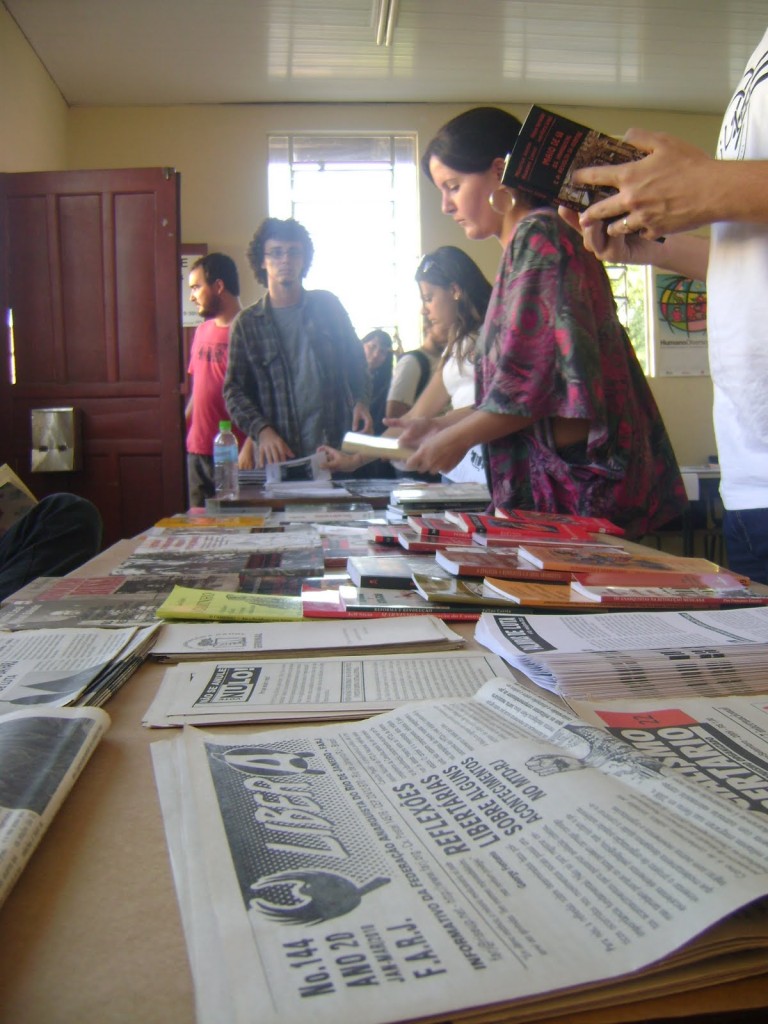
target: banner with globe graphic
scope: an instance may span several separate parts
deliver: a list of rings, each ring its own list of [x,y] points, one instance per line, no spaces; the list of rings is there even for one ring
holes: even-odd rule
[[[705,282],[669,273],[654,272],[654,320],[655,366],[657,376],[704,376],[709,374],[707,335],[707,296]]]

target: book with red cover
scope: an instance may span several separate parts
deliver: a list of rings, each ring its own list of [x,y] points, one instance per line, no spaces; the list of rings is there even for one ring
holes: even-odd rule
[[[353,533],[342,535],[335,533],[321,536],[325,568],[344,568],[349,557],[367,554],[371,551],[367,536]]]
[[[452,542],[462,544],[466,542],[467,537],[463,528],[446,516],[432,515],[409,515],[406,519],[407,527],[421,538],[440,539],[447,543]]]
[[[484,534],[489,537],[517,537],[521,541],[534,541],[538,538],[548,538],[565,542],[573,540],[592,541],[594,529],[572,522],[562,522],[559,517],[552,520],[542,518],[530,519],[520,515],[500,516],[486,515],[482,512],[454,512],[445,514],[464,531],[465,535],[474,534]]]
[[[512,510],[501,516],[494,516],[482,513],[446,512],[446,518],[468,533],[509,536],[526,530],[531,534],[537,533],[547,536],[564,539],[582,537],[593,541],[591,534],[599,533],[620,536],[626,531],[604,518],[579,516],[567,514],[538,512],[533,510]]]
[[[537,568],[521,558],[516,550],[502,550],[484,549],[476,545],[459,547],[448,547],[435,552],[435,563],[455,576],[472,576],[476,577],[495,576],[501,578],[569,583],[572,577],[570,572]]]
[[[510,536],[475,532],[467,535],[467,539],[473,544],[486,548],[515,548],[532,543],[539,545],[563,545],[562,538],[553,539],[549,537],[522,538],[518,536]],[[623,550],[623,545],[613,542],[609,544],[606,540],[596,540],[593,535],[589,535],[589,539],[571,538],[566,541],[570,545],[577,545],[581,548],[593,547],[601,550],[610,547],[617,550]]]
[[[399,534],[405,528],[401,526],[389,526],[376,524],[368,527],[368,538],[371,543],[381,546],[399,548]]]
[[[400,547],[409,552],[421,553],[435,553],[439,550],[448,546],[457,544],[457,540],[434,537],[424,537],[409,529],[403,529],[399,536],[399,543]]]
[[[574,575],[589,571],[642,572],[659,572],[672,571],[692,573],[719,573],[720,567],[715,563],[703,558],[687,558],[669,555],[649,549],[645,552],[629,551],[608,546],[599,549],[591,548],[587,549],[577,545],[538,545],[529,542],[518,549],[519,555],[537,568],[567,571]]]

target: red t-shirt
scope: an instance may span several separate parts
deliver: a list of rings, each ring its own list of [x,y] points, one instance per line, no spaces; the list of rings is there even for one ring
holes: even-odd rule
[[[213,440],[219,429],[219,421],[231,419],[223,400],[222,389],[228,361],[229,326],[219,327],[213,319],[204,322],[197,328],[192,342],[188,372],[192,377],[192,413],[186,440],[187,452],[211,456],[213,451]],[[233,431],[240,445],[244,438],[243,433],[233,426]]]

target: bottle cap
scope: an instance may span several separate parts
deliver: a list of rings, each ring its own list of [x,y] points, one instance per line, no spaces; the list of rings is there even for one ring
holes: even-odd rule
[[[231,421],[227,420],[221,420],[219,423],[219,432],[227,432],[231,431]]]

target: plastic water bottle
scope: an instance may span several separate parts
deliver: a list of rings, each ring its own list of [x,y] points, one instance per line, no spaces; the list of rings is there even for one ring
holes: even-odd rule
[[[238,442],[231,430],[231,422],[223,419],[219,424],[219,432],[214,439],[213,449],[215,495],[216,499],[237,500],[239,496],[238,463]]]

